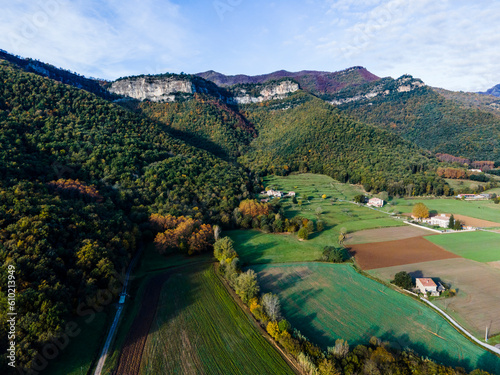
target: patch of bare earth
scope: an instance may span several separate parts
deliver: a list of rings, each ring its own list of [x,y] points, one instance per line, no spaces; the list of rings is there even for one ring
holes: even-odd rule
[[[462,258],[450,259],[403,265],[372,270],[369,273],[383,280],[392,280],[397,272],[404,271],[409,272],[413,278],[420,277],[429,277],[450,285],[457,293],[456,297],[438,299],[434,301],[437,305],[451,315],[467,329],[479,337],[483,337],[487,326],[491,335],[500,333],[500,269],[500,262],[495,262],[498,268],[494,268],[489,264],[481,263]]]
[[[459,258],[460,257],[441,248],[422,237],[414,237],[414,238],[392,241],[359,244],[349,245],[350,252],[354,257],[358,265],[364,270],[395,266],[430,261],[445,259]]]
[[[481,228],[494,227],[500,227],[500,223],[474,218],[467,216],[456,214],[454,214],[454,218],[459,220],[463,222],[466,226],[481,227]]]
[[[432,234],[427,230],[407,225],[409,226],[372,229],[364,230],[348,234],[347,236],[346,245],[378,242],[383,242],[395,240],[399,240],[423,236]]]

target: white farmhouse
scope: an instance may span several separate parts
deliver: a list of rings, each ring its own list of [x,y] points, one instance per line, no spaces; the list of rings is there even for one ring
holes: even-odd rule
[[[417,278],[416,281],[416,286],[420,291],[423,294],[427,294],[427,292],[430,292],[434,297],[435,295],[439,296],[438,287],[436,283],[430,278]]]
[[[267,195],[271,197],[271,196],[276,197],[282,197],[283,195],[283,193],[279,191],[276,191],[271,189],[266,191]]]
[[[448,228],[450,220],[451,215],[441,214],[433,217],[431,217],[430,222],[431,225],[437,225],[443,228]]]
[[[384,200],[375,197],[368,200],[367,206],[379,207],[383,207],[384,203]]]

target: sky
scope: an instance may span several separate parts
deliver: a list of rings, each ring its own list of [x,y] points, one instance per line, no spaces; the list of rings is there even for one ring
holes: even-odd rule
[[[14,54],[40,60],[91,77],[113,80],[119,77],[138,74],[181,73],[194,73],[213,70],[226,74],[262,74],[283,69],[291,71],[308,70],[337,71],[354,66],[363,66],[377,76],[395,78],[408,73],[430,85],[458,91],[483,91],[500,83],[500,21],[500,2],[488,0],[320,0],[140,0],[0,0],[0,48]]]

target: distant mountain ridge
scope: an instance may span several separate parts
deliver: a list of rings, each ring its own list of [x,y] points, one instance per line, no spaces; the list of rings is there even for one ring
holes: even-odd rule
[[[58,68],[52,65],[28,58],[24,58],[10,54],[5,51],[0,49],[0,60],[5,60],[19,67],[29,73],[34,73],[40,76],[46,77],[65,84],[68,84],[77,88],[85,90],[106,99],[111,99],[116,97],[108,91],[105,86],[108,81],[91,78],[87,78],[83,76],[64,69]]]
[[[236,75],[225,75],[212,70],[195,74],[198,76],[213,82],[219,86],[225,87],[243,84],[255,84],[264,83],[271,80],[276,80],[284,78],[290,78],[296,81],[300,86],[300,88],[315,95],[321,95],[334,93],[342,89],[347,86],[359,85],[368,82],[378,81],[381,78],[373,74],[363,67],[356,66],[337,72],[333,72],[306,70],[297,72],[291,72],[284,70],[277,71],[267,74],[252,76],[242,74]]]
[[[489,89],[485,92],[480,92],[480,94],[490,95],[498,97],[500,97],[500,84],[497,85]]]

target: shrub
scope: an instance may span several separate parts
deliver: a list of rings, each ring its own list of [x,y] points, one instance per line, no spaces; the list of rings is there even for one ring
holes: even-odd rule
[[[298,238],[303,240],[307,240],[309,235],[309,232],[307,228],[303,227],[298,231]]]
[[[390,282],[402,288],[408,290],[413,288],[413,282],[411,276],[405,271],[401,271],[396,274],[394,279]]]

